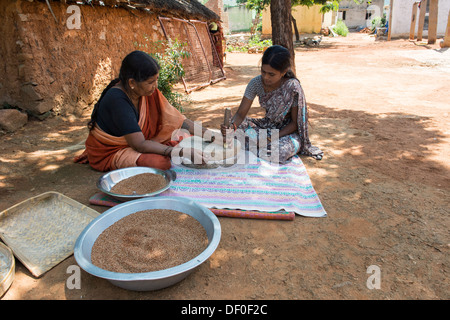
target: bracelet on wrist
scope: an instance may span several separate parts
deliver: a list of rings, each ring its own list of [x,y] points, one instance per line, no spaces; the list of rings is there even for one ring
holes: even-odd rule
[[[167,146],[164,151],[163,154],[165,156],[167,156],[167,150],[170,149],[170,146]]]

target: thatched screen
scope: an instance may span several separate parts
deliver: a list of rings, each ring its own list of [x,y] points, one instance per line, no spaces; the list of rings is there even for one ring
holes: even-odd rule
[[[208,85],[215,82],[225,79],[225,73],[219,59],[218,54],[210,36],[207,23],[199,21],[190,21],[174,18],[168,18],[160,17],[161,25],[167,39],[176,40],[187,44],[187,51],[191,54],[188,58],[183,59],[182,63],[185,71],[185,75],[182,80],[186,91],[189,92]]]

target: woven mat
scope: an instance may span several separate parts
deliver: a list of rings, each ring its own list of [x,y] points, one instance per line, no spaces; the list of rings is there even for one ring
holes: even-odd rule
[[[176,178],[169,189],[163,192],[159,196],[183,197],[191,199],[208,208],[218,216],[261,219],[293,220],[296,214],[309,217],[326,217],[326,213],[312,185],[304,165],[299,157],[295,157],[292,161],[285,165],[272,165],[262,159],[254,158],[246,164],[237,164],[227,168],[205,169],[195,169],[173,164],[172,169],[176,174]],[[89,201],[94,204],[110,206],[121,202],[110,198],[104,194],[96,194]]]
[[[62,194],[55,192],[47,192],[35,197],[30,198],[7,209],[0,213],[0,237],[7,246],[12,250],[14,254],[35,277],[39,277],[72,254],[76,240],[85,227],[100,213]]]
[[[284,165],[274,165],[258,158],[252,158],[244,164],[237,164],[227,168],[207,169],[193,169],[178,165],[173,165],[172,170],[176,172],[176,180],[172,182],[172,186],[159,195],[164,196],[180,196],[189,198],[209,208],[269,212],[288,212],[309,217],[326,217],[326,212],[320,200],[313,187],[304,165],[297,155],[292,161]]]

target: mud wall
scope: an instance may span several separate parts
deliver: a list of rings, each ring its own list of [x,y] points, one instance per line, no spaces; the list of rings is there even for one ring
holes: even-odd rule
[[[118,76],[121,61],[125,55],[134,50],[139,49],[138,45],[146,43],[144,35],[148,36],[150,41],[157,41],[165,39],[156,14],[137,10],[130,11],[122,8],[111,8],[99,6],[79,5],[70,6],[60,2],[50,2],[57,23],[45,2],[18,0],[0,1],[1,32],[0,45],[1,66],[2,70],[0,78],[0,105],[10,104],[37,116],[51,111],[58,114],[77,114],[94,103],[103,89],[110,80]]]

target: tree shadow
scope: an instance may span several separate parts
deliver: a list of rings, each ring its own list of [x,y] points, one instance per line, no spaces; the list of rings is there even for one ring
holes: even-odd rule
[[[327,162],[327,153],[342,162],[348,157],[362,165],[382,174],[397,180],[434,186],[450,187],[450,171],[441,163],[433,159],[441,143],[446,143],[444,134],[431,126],[431,118],[403,113],[372,114],[364,111],[344,110],[330,108],[322,105],[309,103],[309,108],[311,125],[310,134],[316,141],[326,153],[323,162]]]

